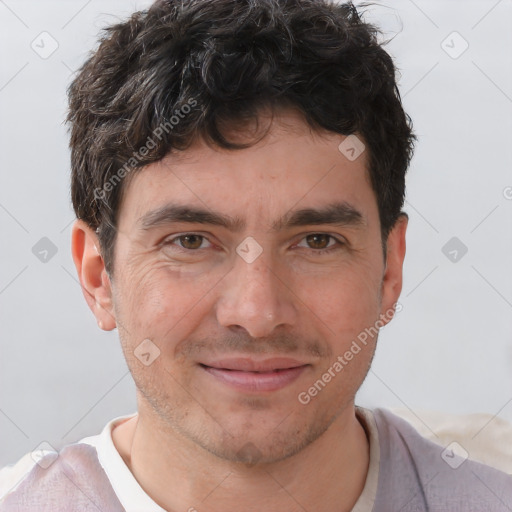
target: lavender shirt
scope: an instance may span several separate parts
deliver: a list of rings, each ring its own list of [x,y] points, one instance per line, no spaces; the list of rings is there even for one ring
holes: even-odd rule
[[[352,512],[512,512],[512,476],[477,462],[462,459],[442,447],[423,438],[406,421],[383,409],[369,410],[357,407],[356,412],[368,435],[370,443],[370,466],[364,490]],[[45,470],[45,458],[34,466],[18,485],[0,501],[0,512],[55,512],[59,511],[108,512],[125,512],[124,508],[99,460],[97,449],[90,444],[78,443],[64,447],[54,462]]]

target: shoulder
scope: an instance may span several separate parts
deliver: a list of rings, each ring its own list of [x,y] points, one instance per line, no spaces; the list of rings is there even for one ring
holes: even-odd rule
[[[28,453],[13,466],[2,469],[0,473],[2,494],[0,501],[0,512],[23,510],[27,512],[64,510],[77,509],[86,511],[102,509],[116,511],[123,510],[111,487],[104,471],[99,463],[95,446],[83,443],[76,443],[64,447],[60,452],[50,451],[38,454]]]
[[[0,468],[0,500],[9,493],[14,491],[23,480],[31,471],[37,463],[37,459],[32,452],[26,454],[14,464]],[[39,458],[51,452],[49,451],[41,451],[39,454]]]
[[[405,507],[403,511],[442,509],[472,511],[485,510],[489,512],[512,509],[512,477],[504,472],[472,460],[469,453],[463,451],[453,444],[442,446],[423,437],[411,424],[386,409],[373,409],[373,414],[378,432],[380,449],[379,494],[386,500],[398,498],[397,506]]]

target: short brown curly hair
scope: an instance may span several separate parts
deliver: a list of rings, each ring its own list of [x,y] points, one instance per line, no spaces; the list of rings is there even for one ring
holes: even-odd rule
[[[377,39],[379,34],[376,28],[364,22],[353,3],[339,4],[326,0],[159,0],[147,10],[134,13],[128,20],[106,28],[99,45],[81,68],[68,89],[71,160],[71,195],[76,216],[97,231],[107,272],[112,275],[118,210],[128,177],[147,164],[160,160],[173,150],[184,150],[199,137],[221,147],[236,150],[247,146],[228,140],[224,127],[257,118],[263,109],[290,106],[300,110],[309,126],[347,135],[356,133],[362,137],[369,153],[369,176],[377,198],[383,242],[401,213],[405,194],[405,175],[412,156],[414,137],[409,118],[403,109],[396,83],[394,63]]]

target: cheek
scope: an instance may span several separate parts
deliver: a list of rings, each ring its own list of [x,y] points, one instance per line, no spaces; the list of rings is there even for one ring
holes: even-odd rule
[[[116,311],[125,326],[131,344],[136,344],[138,340],[148,338],[156,341],[162,351],[169,351],[193,329],[192,325],[197,318],[205,313],[205,309],[212,306],[208,304],[209,295],[217,280],[212,273],[196,274],[192,276],[188,273],[183,273],[171,267],[167,264],[154,264],[145,268],[126,276],[123,280],[123,289],[117,294],[120,298]]]
[[[356,335],[378,319],[380,308],[380,295],[381,281],[380,276],[373,264],[368,264],[357,267],[346,268],[342,271],[326,276],[303,280],[301,287],[301,298],[303,302],[319,321],[319,325],[325,332],[326,339],[345,340]]]

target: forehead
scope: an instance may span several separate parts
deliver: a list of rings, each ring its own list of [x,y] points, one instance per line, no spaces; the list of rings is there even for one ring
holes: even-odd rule
[[[127,227],[136,225],[148,212],[164,206],[170,202],[195,205],[204,209],[211,209],[244,219],[252,215],[262,220],[273,221],[295,207],[300,208],[316,207],[343,201],[355,206],[367,217],[377,213],[376,198],[371,186],[367,169],[367,156],[364,151],[354,160],[338,147],[346,142],[347,137],[330,132],[318,132],[311,130],[299,116],[287,113],[274,120],[266,136],[257,143],[240,150],[228,150],[210,146],[202,140],[198,140],[186,150],[170,154],[161,161],[149,165],[132,176],[125,189],[119,219]]]

